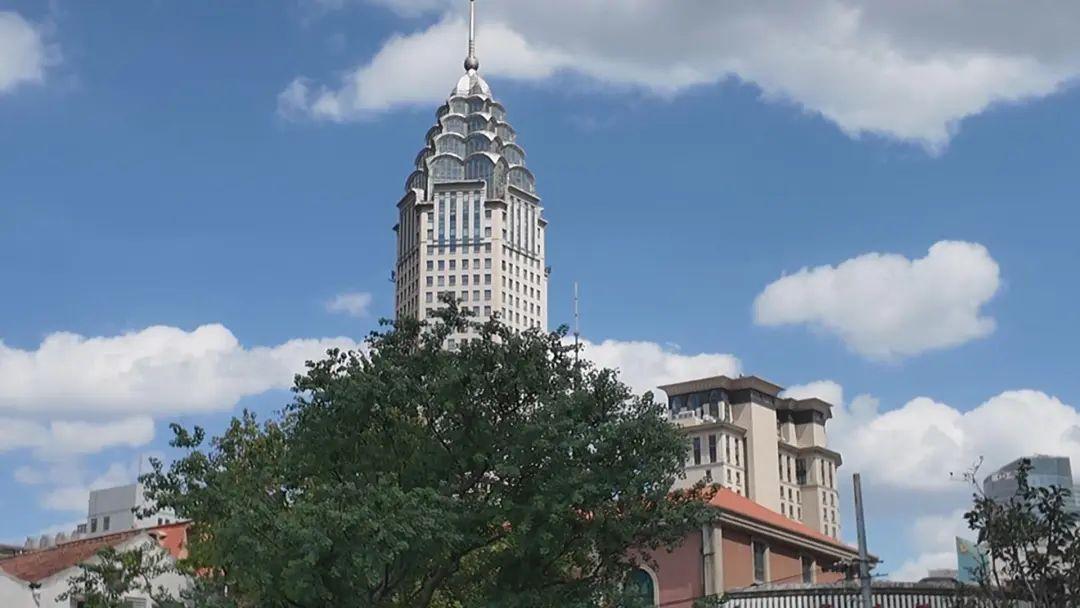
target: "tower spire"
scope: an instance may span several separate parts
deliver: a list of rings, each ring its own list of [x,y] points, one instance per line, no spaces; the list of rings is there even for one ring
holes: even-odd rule
[[[468,54],[464,64],[466,71],[475,71],[479,69],[479,62],[475,50],[475,0],[469,0],[470,11],[469,20],[469,35]]]

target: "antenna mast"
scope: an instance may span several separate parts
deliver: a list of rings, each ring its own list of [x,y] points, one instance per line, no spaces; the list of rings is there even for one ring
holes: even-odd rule
[[[475,0],[470,0],[469,31],[469,35],[468,54],[464,66],[467,71],[474,71],[479,69],[479,62],[475,50]]]
[[[579,344],[580,332],[579,296],[579,287],[578,282],[574,281],[574,288],[573,310],[574,320],[574,329],[575,359],[575,365],[579,365],[579,358],[580,348]]]

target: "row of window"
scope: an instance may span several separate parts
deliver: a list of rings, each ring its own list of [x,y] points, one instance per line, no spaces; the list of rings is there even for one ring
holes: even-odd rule
[[[460,243],[456,241],[452,241],[447,245],[440,244],[437,248],[435,245],[428,245],[427,250],[427,255],[431,256],[436,254],[443,255],[448,252],[452,254],[457,252],[460,244],[461,253],[469,253],[470,249],[470,244],[464,241]],[[492,253],[491,243],[473,243],[471,251],[475,254],[483,253]]]
[[[425,293],[425,303],[432,303],[442,300],[444,296],[454,296],[454,292],[450,291],[445,291],[433,292],[429,291]],[[458,301],[463,302],[470,302],[470,293],[467,289],[459,292],[458,297]],[[471,301],[476,302],[481,301],[481,290],[473,290]],[[483,290],[483,301],[491,301],[492,297],[492,290]]]
[[[442,272],[447,268],[452,271],[456,270],[458,265],[458,260],[454,259],[444,260],[437,260],[437,269]],[[466,258],[461,260],[461,270],[470,270],[470,260]],[[483,269],[491,269],[492,265],[491,257],[483,258]],[[481,258],[474,258],[472,261],[472,268],[477,270],[481,269]],[[429,272],[436,268],[436,261],[428,259],[426,263],[426,267]]]
[[[703,442],[703,436],[696,436],[692,438],[691,445],[692,460],[694,465],[700,465],[704,462],[711,463],[733,463],[737,466],[742,466],[744,448],[746,443],[740,438],[723,433],[719,435],[714,433],[706,436],[708,461],[704,461],[702,452]],[[723,460],[718,460],[718,447],[721,443],[725,454]]]
[[[438,276],[427,275],[425,282],[427,287],[432,287],[457,286],[458,275],[452,274],[450,275],[436,275]],[[470,274],[460,274],[461,286],[466,286],[470,285]],[[472,285],[481,285],[481,274],[472,274]],[[483,274],[483,285],[491,285],[492,274]]]

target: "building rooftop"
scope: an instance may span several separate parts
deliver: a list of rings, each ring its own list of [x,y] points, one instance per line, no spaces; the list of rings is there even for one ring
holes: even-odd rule
[[[811,541],[824,544],[843,553],[847,557],[857,556],[857,549],[819,532],[802,523],[789,518],[728,489],[722,488],[717,490],[713,497],[709,501],[710,505],[728,513],[798,536]]]
[[[176,523],[140,530],[131,530],[67,542],[45,549],[32,551],[0,560],[0,570],[15,578],[32,583],[41,581],[86,561],[105,548],[118,546],[141,535],[148,535],[153,537],[176,558],[182,557],[186,547],[186,535],[187,523]]]
[[[670,396],[687,393],[717,389],[731,390],[754,389],[774,397],[784,390],[783,387],[756,376],[741,376],[737,378],[732,378],[722,375],[685,381],[659,386],[658,388]]]
[[[832,404],[815,397],[800,399],[781,397],[784,387],[756,376],[743,376],[732,378],[721,375],[658,386],[669,398],[696,393],[702,393],[718,390],[734,393],[753,391],[764,395],[761,400],[774,409],[797,412],[804,411],[817,411],[827,418],[831,417]]]

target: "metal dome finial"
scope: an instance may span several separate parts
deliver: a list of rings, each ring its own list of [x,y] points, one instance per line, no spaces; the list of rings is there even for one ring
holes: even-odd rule
[[[468,55],[464,63],[465,71],[475,71],[479,69],[479,62],[475,50],[475,0],[470,0],[469,40]]]

